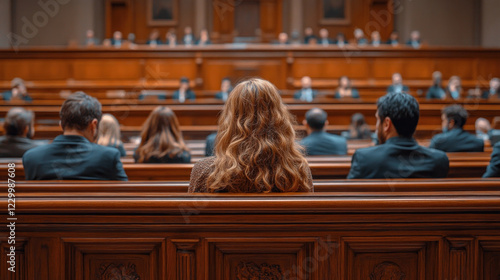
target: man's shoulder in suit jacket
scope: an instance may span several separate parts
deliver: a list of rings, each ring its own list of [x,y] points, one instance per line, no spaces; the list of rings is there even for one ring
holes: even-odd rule
[[[474,135],[467,132],[460,128],[455,128],[455,129],[435,135],[431,140],[430,148],[437,149],[446,152],[484,152],[484,141],[478,138]]]
[[[496,177],[500,177],[500,142],[499,142],[494,145],[492,154],[491,155],[491,159],[483,178]]]
[[[26,152],[23,157],[23,164],[25,171],[26,180],[128,180],[120,160],[120,153],[118,149],[99,145],[92,143],[83,137],[74,135],[61,135],[56,137],[52,143],[34,148]]]
[[[378,178],[382,179],[395,178],[442,178],[446,177],[449,169],[449,161],[447,155],[441,151],[420,146],[413,138],[394,137],[387,140],[385,144],[357,150],[352,158],[351,169],[347,179],[365,179]]]
[[[22,157],[25,152],[40,145],[40,143],[25,137],[13,136],[9,136],[5,135],[0,137],[0,157],[9,158],[18,158]]]
[[[345,138],[340,136],[331,134],[323,131],[318,132],[313,132],[302,140],[300,144],[305,147],[307,155],[347,155],[347,142]]]

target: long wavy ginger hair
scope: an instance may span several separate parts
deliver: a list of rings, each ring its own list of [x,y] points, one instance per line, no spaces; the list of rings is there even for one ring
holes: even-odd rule
[[[276,87],[269,82],[261,79],[252,79],[241,83],[233,89],[219,118],[217,138],[215,148],[215,157],[214,168],[207,178],[208,192],[215,192],[222,189],[230,192],[278,192],[311,191],[310,173],[307,161],[304,157],[300,146],[295,140],[294,119],[283,103]]]

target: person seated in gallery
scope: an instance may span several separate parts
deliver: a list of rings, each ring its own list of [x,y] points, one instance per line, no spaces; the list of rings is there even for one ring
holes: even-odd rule
[[[380,35],[379,31],[373,31],[371,34],[371,43],[370,41],[371,46],[377,47],[381,45],[382,43],[381,39],[381,35]]]
[[[211,43],[208,32],[206,29],[202,29],[200,32],[200,36],[196,43],[196,45],[202,46],[205,45],[210,45]]]
[[[166,45],[168,45],[170,47],[175,47],[177,44],[177,37],[176,33],[174,29],[170,29],[166,34],[165,41]]]
[[[163,106],[157,106],[150,114],[143,126],[141,134],[141,142],[134,154],[134,159],[136,163],[190,163],[191,159],[191,155],[184,141],[180,128],[179,123],[174,112],[170,108]]]
[[[392,31],[394,32],[391,32],[390,36],[386,43],[386,44],[390,45],[394,47],[399,46],[399,33],[396,31]]]
[[[387,93],[409,93],[409,87],[405,85],[403,85],[403,81],[402,77],[400,73],[394,73],[392,76],[392,83],[387,89]]]
[[[300,144],[306,149],[306,155],[347,155],[347,142],[344,137],[332,134],[326,132],[326,127],[328,124],[328,115],[324,110],[317,108],[312,108],[306,114],[303,123],[306,129],[307,136],[300,141]]]
[[[335,98],[339,99],[342,98],[360,98],[359,93],[357,89],[352,87],[350,79],[346,76],[343,76],[339,78],[339,85],[335,92]]]
[[[179,89],[174,92],[172,98],[175,100],[180,101],[178,102],[183,103],[187,100],[195,100],[196,98],[195,92],[191,90],[190,86],[190,82],[188,78],[183,76],[180,80],[180,85]]]
[[[312,44],[317,42],[317,37],[314,35],[313,30],[311,27],[306,27],[304,31],[304,44]]]
[[[493,151],[491,155],[490,163],[487,167],[486,172],[482,175],[483,178],[500,177],[500,141],[493,146]]]
[[[499,98],[500,96],[500,79],[495,77],[496,78],[492,78],[489,83],[489,89],[486,90],[482,92],[482,98],[484,99],[495,98]]]
[[[284,32],[282,32],[278,34],[278,39],[273,41],[272,43],[276,45],[289,45],[290,43],[288,36],[288,34]]]
[[[343,33],[339,32],[337,35],[335,40],[334,43],[335,44],[340,47],[342,47],[348,44],[348,42]]]
[[[345,138],[350,140],[354,140],[371,139],[372,137],[372,133],[370,129],[365,120],[365,118],[363,114],[359,113],[356,113],[351,116],[351,120],[348,131],[344,131],[341,135]]]
[[[294,125],[294,118],[283,103],[277,88],[269,82],[261,79],[250,79],[239,84],[234,88],[225,105],[218,120],[218,130],[215,143],[215,156],[206,158],[199,161],[193,167],[190,180],[189,192],[205,192],[214,193],[221,192],[244,193],[295,192],[312,192],[313,188],[311,172],[308,164],[303,154],[303,149],[296,140]]]
[[[209,157],[214,155],[215,140],[216,140],[217,133],[211,133],[206,137],[205,146],[205,157]]]
[[[21,100],[29,102],[33,101],[30,95],[28,94],[26,86],[24,80],[16,77],[11,82],[11,89],[2,93],[2,96],[3,100],[7,101],[16,100]]]
[[[111,45],[117,47],[115,48],[120,48],[122,46],[123,42],[122,33],[120,31],[116,31],[113,33],[113,37],[110,41]]]
[[[305,76],[301,78],[301,89],[295,92],[294,97],[295,100],[298,100],[306,102],[311,102],[315,99],[318,94],[317,90],[312,89],[312,81],[310,77],[309,76]]]
[[[446,97],[446,92],[442,87],[441,85],[442,81],[442,76],[441,72],[437,71],[434,71],[432,75],[433,82],[432,86],[428,89],[426,96],[427,99],[445,99]]]
[[[410,38],[406,43],[407,46],[410,46],[414,48],[420,48],[421,46],[420,32],[416,30],[415,30],[410,33]]]
[[[31,149],[40,145],[41,144],[33,140],[35,130],[34,125],[34,116],[33,112],[19,107],[14,107],[7,112],[3,125],[5,135],[0,137],[0,157],[5,158],[21,158],[27,150]]]
[[[489,138],[492,129],[491,126],[490,122],[487,119],[483,118],[478,118],[475,123],[475,127],[476,137],[483,140],[484,141],[488,141],[490,137]]]
[[[136,38],[135,33],[129,33],[127,37],[126,45],[127,44],[129,46],[133,46],[137,43],[135,42]]]
[[[195,44],[195,39],[193,34],[192,29],[190,26],[186,26],[184,29],[184,33],[183,42],[184,45],[189,46]]]
[[[442,128],[443,132],[434,136],[431,140],[430,147],[439,150],[446,152],[484,152],[484,141],[478,138],[474,135],[468,132],[463,129],[468,117],[467,111],[460,105],[455,104],[445,107],[442,111]]]
[[[162,43],[160,38],[160,34],[158,30],[156,29],[155,29],[150,33],[149,38],[146,43],[148,45],[153,47],[154,46],[161,45]]]
[[[400,178],[442,178],[446,177],[449,169],[449,161],[445,152],[420,146],[413,137],[419,120],[419,105],[416,99],[409,94],[391,93],[380,98],[377,103],[376,120],[376,131],[380,145],[357,150],[353,155],[348,179],[373,179],[377,178],[381,179]]]
[[[113,115],[109,114],[104,114],[101,119],[98,130],[98,135],[97,144],[104,146],[116,148],[120,153],[121,158],[126,156],[126,152],[124,148],[123,143],[121,139],[120,125],[117,120]]]
[[[354,33],[355,43],[359,46],[365,46],[368,44],[368,40],[365,37],[365,35],[362,29],[358,28],[357,27],[354,31]]]
[[[95,46],[99,44],[99,42],[97,38],[95,38],[94,30],[90,29],[86,31],[86,33],[85,46],[92,47],[90,46]]]
[[[23,163],[26,180],[127,180],[120,157],[120,152],[115,148],[102,146],[95,143],[98,135],[98,128],[102,113],[101,105],[97,99],[82,92],[76,92],[68,97],[62,105],[60,112],[60,124],[64,134],[56,137],[51,144],[44,145],[30,149],[23,155]]]
[[[462,91],[461,81],[460,77],[456,76],[451,76],[448,82],[448,85],[446,91],[447,97],[452,99],[455,100],[459,99],[462,95],[463,89]]]
[[[325,28],[323,28],[319,30],[319,37],[316,44],[326,46],[333,44],[333,40],[329,38],[329,33],[327,29]]]
[[[215,98],[222,101],[226,102],[227,98],[228,98],[232,88],[231,80],[230,79],[226,77],[227,78],[223,78],[221,82],[221,90],[215,94]]]

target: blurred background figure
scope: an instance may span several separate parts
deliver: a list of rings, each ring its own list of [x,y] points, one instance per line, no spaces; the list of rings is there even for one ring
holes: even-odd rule
[[[309,76],[305,76],[301,78],[301,89],[295,92],[294,97],[295,100],[299,100],[307,102],[312,102],[317,95],[317,91],[312,89],[312,81],[310,77]]]
[[[349,130],[347,131],[342,132],[342,136],[346,138],[351,140],[358,139],[371,139],[372,134],[369,127],[366,123],[364,115],[360,113],[356,113],[351,116],[351,121],[349,126]]]
[[[329,37],[329,33],[327,29],[325,28],[321,28],[319,32],[319,38],[317,43],[324,46],[327,46],[333,43],[333,42]]]
[[[434,71],[432,75],[433,82],[432,86],[428,89],[426,96],[427,99],[445,99],[446,97],[446,93],[444,89],[443,89],[441,85],[442,81],[442,76],[441,72],[437,71]]]
[[[478,118],[475,123],[475,125],[476,137],[483,140],[484,141],[489,140],[489,134],[491,130],[491,126],[489,121],[487,119],[483,118]]]
[[[493,98],[498,98],[500,95],[500,79],[498,78],[492,78],[489,83],[489,89],[482,92],[482,98],[486,99]]]
[[[11,82],[11,89],[2,93],[3,100],[7,101],[14,100],[22,100],[30,102],[32,101],[32,99],[29,95],[23,79],[16,77]]]
[[[206,29],[202,29],[200,32],[200,38],[197,40],[196,44],[199,45],[207,45],[211,44],[211,43],[208,32]]]
[[[221,82],[221,90],[215,94],[215,98],[221,100],[225,102],[229,96],[230,93],[232,89],[231,81],[230,79],[226,77],[227,78],[223,78]]]
[[[402,77],[400,73],[394,73],[392,76],[392,83],[387,89],[387,93],[409,93],[409,87],[405,85],[403,85],[403,81]]]
[[[123,43],[122,34],[120,31],[115,31],[113,34],[113,38],[111,40],[111,45],[117,47],[117,48],[121,47]]]
[[[406,45],[410,46],[414,48],[420,48],[421,45],[420,32],[416,30],[410,33],[410,38],[407,42]]]
[[[346,39],[344,34],[340,32],[339,32],[336,37],[335,41],[335,45],[336,44],[340,47],[342,47],[348,44],[348,41]]]
[[[281,45],[285,45],[289,44],[288,35],[287,33],[283,32],[281,32],[280,34],[279,32],[277,44]]]
[[[183,139],[179,124],[175,114],[169,107],[159,106],[152,111],[143,126],[141,134],[141,143],[134,153],[134,159],[136,163],[190,163],[191,159],[191,155]]]
[[[389,40],[388,39],[387,44],[392,45],[394,47],[399,45],[399,33],[396,31],[392,31],[394,32],[391,32]]]
[[[358,90],[352,87],[350,79],[346,76],[343,76],[339,78],[339,83],[338,87],[335,92],[335,98],[339,99],[340,98],[359,98],[359,94]]]
[[[368,44],[368,42],[362,29],[358,28],[357,27],[354,31],[354,35],[355,41],[358,46],[363,46]]]
[[[20,107],[14,107],[7,112],[3,126],[5,135],[0,137],[0,157],[5,158],[21,158],[26,151],[41,144],[31,139],[34,137],[35,130],[34,125],[34,116],[33,112]]]
[[[462,90],[461,81],[460,77],[456,76],[451,76],[448,82],[448,85],[446,89],[447,93],[448,96],[455,100],[459,99],[462,95]]]
[[[160,35],[159,31],[156,29],[154,29],[150,34],[148,39],[147,44],[151,46],[156,46],[161,44]]]
[[[127,40],[129,44],[135,44],[136,37],[134,33],[129,33],[127,37]]]
[[[172,98],[175,100],[179,101],[180,103],[184,103],[186,99],[187,100],[195,100],[196,97],[194,92],[191,90],[190,86],[190,82],[188,78],[183,76],[180,80],[180,85],[179,89],[174,92]]]
[[[195,43],[195,39],[193,34],[192,32],[192,28],[189,26],[188,26],[184,28],[184,31],[183,44],[189,46],[194,44]]]
[[[381,45],[382,44],[381,39],[380,33],[377,31],[373,31],[371,34],[371,45],[377,47]]]
[[[304,31],[304,44],[311,44],[316,43],[317,39],[313,32],[313,29],[310,27],[306,27]]]
[[[90,29],[86,31],[86,38],[85,45],[88,46],[93,46],[98,45],[99,42],[98,41],[95,37],[94,32],[94,30]]]
[[[175,29],[170,29],[166,34],[166,44],[170,47],[175,47],[177,44],[177,37],[175,31]]]
[[[98,137],[97,144],[104,146],[113,147],[119,150],[121,158],[126,156],[126,152],[124,148],[123,143],[121,139],[120,125],[117,120],[113,115],[109,114],[103,114],[100,123],[99,121],[98,133]]]
[[[326,112],[319,108],[313,108],[308,111],[303,122],[308,136],[302,139],[299,143],[306,149],[306,155],[347,155],[347,140],[343,137],[326,132],[326,127],[328,124],[328,116]]]

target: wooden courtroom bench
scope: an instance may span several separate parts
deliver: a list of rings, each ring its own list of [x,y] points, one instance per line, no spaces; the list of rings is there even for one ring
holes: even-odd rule
[[[390,186],[386,181],[322,182],[314,185],[322,191],[313,193],[255,194],[190,194],[178,192],[186,183],[114,182],[63,182],[21,183],[17,186],[14,216],[8,216],[5,210],[0,219],[14,218],[15,228],[1,227],[0,247],[2,248],[0,278],[7,279],[14,275],[20,279],[55,280],[78,279],[296,279],[382,279],[389,274],[394,279],[496,279],[500,271],[500,193],[498,180],[445,180],[392,181]],[[10,246],[7,236],[15,236],[16,275],[7,270]],[[7,199],[2,199],[0,206],[7,210]],[[7,193],[7,185],[1,185],[0,192]]]

